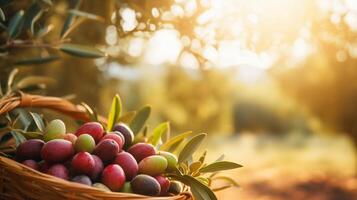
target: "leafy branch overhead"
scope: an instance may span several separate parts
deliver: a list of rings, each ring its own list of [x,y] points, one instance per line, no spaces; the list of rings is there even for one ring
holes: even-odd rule
[[[9,60],[10,65],[30,65],[47,63],[57,60],[61,57],[61,52],[73,56],[89,58],[97,58],[106,56],[105,53],[92,45],[80,44],[73,42],[69,36],[74,30],[78,28],[80,24],[87,20],[96,21],[100,23],[105,23],[104,18],[81,10],[80,9],[82,1],[78,0],[72,0],[70,5],[71,9],[67,12],[67,16],[60,33],[52,33],[57,35],[57,39],[51,39],[50,41],[45,37],[54,30],[54,25],[49,22],[48,15],[49,12],[54,12],[53,3],[51,0],[34,0],[26,9],[18,10],[15,14],[9,15],[6,9],[16,1],[7,1],[1,1],[0,8],[0,29],[6,30],[6,34],[2,35],[0,47],[1,52],[0,56],[5,56],[5,58]],[[20,49],[31,52],[33,48],[38,48],[37,55],[30,54],[32,55],[26,59],[13,56],[13,49]]]

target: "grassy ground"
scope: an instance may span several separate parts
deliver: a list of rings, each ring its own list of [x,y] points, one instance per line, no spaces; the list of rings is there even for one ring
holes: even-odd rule
[[[300,200],[304,199],[315,200],[354,200],[357,196],[357,180],[354,175],[354,162],[353,147],[347,138],[343,136],[328,136],[322,135],[306,136],[292,135],[284,139],[277,140],[272,137],[266,136],[242,135],[242,136],[225,139],[213,138],[209,145],[209,159],[213,160],[224,152],[227,160],[232,160],[245,166],[243,168],[228,172],[226,174],[236,179],[242,187],[238,188],[233,188],[216,193],[219,199],[230,199],[283,200],[287,199],[294,200]]]

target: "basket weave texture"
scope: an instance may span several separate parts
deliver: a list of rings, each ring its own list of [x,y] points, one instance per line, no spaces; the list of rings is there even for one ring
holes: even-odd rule
[[[26,199],[27,200],[122,200],[126,199],[131,200],[194,200],[190,192],[184,192],[176,196],[158,197],[152,197],[128,193],[108,192],[92,187],[68,181],[39,172],[10,159],[0,156],[0,199],[22,200]],[[10,96],[1,100],[0,103],[0,115],[19,107],[31,107],[46,108],[60,112],[79,120],[88,121],[89,118],[83,106],[74,104],[62,98],[37,95],[33,95],[22,93]],[[105,122],[106,118],[100,118],[100,120]]]

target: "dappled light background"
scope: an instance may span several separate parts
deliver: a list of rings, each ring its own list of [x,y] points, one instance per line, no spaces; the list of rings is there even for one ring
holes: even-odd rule
[[[189,130],[209,133],[209,141],[206,147],[211,161],[225,153],[226,158],[242,164],[244,168],[228,172],[242,187],[217,192],[218,197],[225,199],[306,199],[337,200],[352,199],[357,196],[357,162],[356,158],[357,126],[357,0],[159,0],[133,0],[109,1],[84,1],[81,9],[105,17],[107,23],[85,22],[72,34],[75,42],[94,42],[96,46],[107,53],[108,57],[92,60],[84,60],[68,57],[62,60],[32,68],[20,68],[25,72],[48,75],[57,80],[57,84],[50,86],[47,91],[52,95],[76,94],[75,102],[86,102],[106,116],[113,95],[119,92],[127,112],[147,104],[152,105],[153,109],[149,130],[162,121],[170,121],[173,135]],[[54,34],[58,34],[57,26],[63,25],[65,9],[69,6],[67,1],[60,1],[52,12],[51,21],[54,25]]]

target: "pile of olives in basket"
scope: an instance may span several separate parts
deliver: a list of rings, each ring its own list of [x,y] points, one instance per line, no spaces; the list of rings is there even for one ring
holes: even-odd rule
[[[106,132],[101,124],[97,122],[88,122],[79,127],[74,133],[67,133],[65,123],[57,118],[48,123],[42,139],[30,139],[20,144],[16,150],[16,154],[15,159],[30,168],[62,179],[99,188],[106,191],[133,193],[152,196],[163,196],[180,193],[182,189],[181,183],[174,181],[170,181],[164,174],[173,170],[177,164],[177,157],[169,152],[161,151],[156,150],[153,145],[146,143],[134,143],[134,136],[132,131],[125,123],[120,123],[115,125],[112,132]]]

